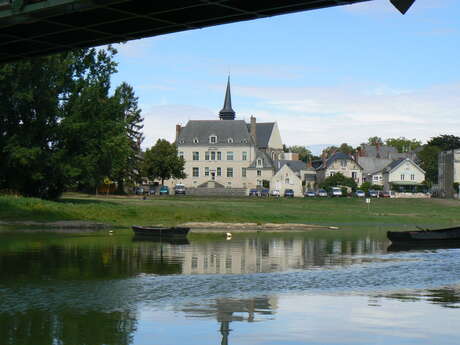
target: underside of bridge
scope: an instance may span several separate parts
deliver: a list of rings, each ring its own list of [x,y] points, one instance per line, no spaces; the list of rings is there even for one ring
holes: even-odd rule
[[[0,0],[0,63],[18,60],[22,58],[48,54],[75,48],[95,46],[193,29],[234,22],[267,17],[276,15],[368,1],[372,0],[170,0],[158,1],[96,0]],[[389,0],[393,2],[413,2],[413,0]]]
[[[137,1],[103,0],[28,0],[20,1],[0,0],[0,63],[17,60],[21,58],[58,52],[78,47],[89,47],[147,37],[227,23],[266,17],[281,14],[360,2],[369,0],[219,0],[212,1],[194,0]]]

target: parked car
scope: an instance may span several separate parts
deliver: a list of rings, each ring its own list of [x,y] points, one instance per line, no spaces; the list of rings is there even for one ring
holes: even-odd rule
[[[135,194],[138,195],[143,195],[144,191],[144,188],[142,187],[137,187],[135,190]]]
[[[342,195],[342,191],[340,187],[332,187],[331,189],[331,193],[330,193],[332,197],[341,197]]]
[[[177,195],[184,195],[186,194],[186,190],[185,185],[181,184],[176,184],[175,188],[174,189],[174,194]]]
[[[148,193],[150,195],[155,195],[156,193],[156,191],[154,187],[150,187]]]
[[[374,198],[378,197],[378,192],[375,190],[369,190],[368,193],[369,197],[376,197]]]
[[[327,191],[323,189],[319,189],[317,195],[320,197],[327,197],[328,195]]]
[[[294,197],[294,191],[291,189],[285,189],[284,193],[284,197]]]
[[[270,194],[269,189],[263,188],[264,189],[260,190],[260,196],[264,197],[268,197]]]
[[[162,195],[169,195],[169,187],[167,186],[161,186],[159,193],[160,197]]]
[[[356,196],[359,197],[365,197],[365,192],[361,190],[357,190],[355,193]]]
[[[316,193],[313,191],[306,191],[304,194],[305,197],[316,197]]]
[[[249,194],[249,196],[260,196],[260,192],[259,190],[254,188],[255,189],[250,189]]]
[[[280,197],[280,191],[276,189],[275,189],[273,190],[272,190],[270,194],[272,195],[270,196],[279,197]]]
[[[385,198],[389,198],[393,196],[392,195],[391,191],[380,191],[379,193],[379,197]]]

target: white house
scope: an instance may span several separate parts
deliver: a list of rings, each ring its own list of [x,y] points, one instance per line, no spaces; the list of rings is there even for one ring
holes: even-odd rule
[[[425,171],[418,166],[414,161],[409,158],[401,158],[394,161],[387,166],[383,171],[383,180],[384,190],[387,191],[393,190],[403,192],[416,192],[423,187],[423,183],[425,180]]]

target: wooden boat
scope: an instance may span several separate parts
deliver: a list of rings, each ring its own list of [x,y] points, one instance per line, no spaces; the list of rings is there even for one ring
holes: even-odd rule
[[[163,237],[186,237],[190,229],[191,228],[185,227],[170,227],[148,226],[131,226],[136,236],[140,236]]]
[[[393,243],[397,243],[401,242],[410,243],[434,241],[456,241],[460,240],[460,227],[451,227],[453,228],[448,228],[432,230],[426,229],[418,230],[414,231],[392,232],[391,231],[387,232],[387,236]]]

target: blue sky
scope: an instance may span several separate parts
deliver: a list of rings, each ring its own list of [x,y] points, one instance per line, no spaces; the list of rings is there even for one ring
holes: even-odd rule
[[[227,75],[231,75],[233,106],[239,119],[248,119],[252,114],[260,121],[278,121],[283,141],[288,145],[306,145],[315,150],[323,145],[347,143],[357,145],[375,134],[384,138],[402,136],[424,140],[440,134],[460,134],[460,2],[456,0],[418,0],[404,17],[392,7],[388,0],[375,0],[365,3],[286,15],[178,33],[134,41],[118,46],[119,73],[114,77],[114,86],[125,80],[135,88],[145,119],[145,146],[150,146],[159,138],[173,139],[176,123],[184,124],[191,119],[215,119],[222,106]]]

